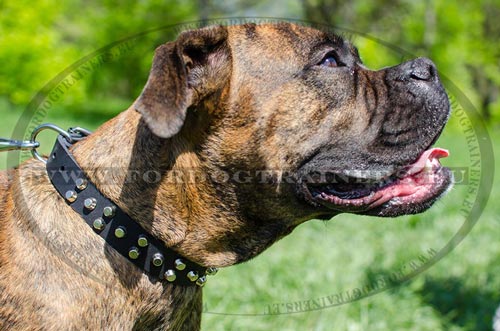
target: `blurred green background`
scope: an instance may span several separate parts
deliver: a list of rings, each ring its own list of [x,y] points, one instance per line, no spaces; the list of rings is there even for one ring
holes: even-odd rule
[[[473,188],[472,183],[458,183],[449,195],[424,214],[387,220],[365,217],[342,215],[327,223],[314,221],[305,224],[253,261],[223,270],[206,287],[202,330],[490,330],[495,309],[500,300],[500,210],[498,189],[493,191],[480,220],[457,248],[424,273],[399,286],[371,297],[336,307],[292,314],[253,316],[275,310],[286,311],[287,304],[306,306],[309,300],[353,291],[379,279],[389,279],[394,272],[407,268],[402,274],[407,274],[419,256],[430,250],[440,251],[463,226],[465,218],[460,209]],[[80,1],[0,1],[0,137],[11,137],[25,109],[36,109],[38,92],[50,93],[50,81],[78,60],[116,41],[159,27],[223,17],[279,17],[309,21],[345,28],[338,30],[356,44],[366,65],[375,69],[395,64],[415,56],[427,56],[435,62],[453,98],[456,85],[467,97],[474,107],[455,104],[454,110],[475,108],[487,127],[493,142],[498,141],[500,117],[500,0],[451,1],[367,0],[238,1],[218,2],[208,0],[186,1]],[[131,47],[115,53],[113,60],[98,64],[53,103],[44,119],[64,127],[81,126],[93,129],[130,105],[144,87],[155,46],[175,38],[176,33],[190,26],[180,25],[153,31],[131,39]],[[471,169],[472,155],[460,120],[454,115],[438,144],[453,153],[443,163],[448,166]],[[49,152],[53,138],[44,135],[41,140]],[[403,49],[406,53],[383,46],[382,40]],[[0,168],[6,168],[6,153],[0,155]],[[480,157],[490,160],[495,156],[489,153]],[[363,32],[380,40],[365,37]],[[492,186],[500,186],[496,178]]]

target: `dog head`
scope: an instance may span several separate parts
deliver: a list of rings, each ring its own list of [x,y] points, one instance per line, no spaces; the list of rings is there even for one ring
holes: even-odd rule
[[[209,179],[208,183],[215,195],[209,203],[217,203],[238,220],[238,227],[221,222],[207,237],[214,247],[234,253],[236,257],[231,263],[245,260],[254,256],[302,222],[312,218],[329,218],[343,212],[387,216],[394,216],[422,212],[431,206],[451,185],[451,173],[440,165],[438,159],[448,155],[445,150],[432,147],[449,117],[449,102],[434,65],[430,60],[421,58],[377,71],[371,71],[363,65],[355,47],[336,35],[293,24],[280,23],[263,25],[250,24],[226,27],[212,27],[182,33],[176,41],[160,46],[156,51],[151,72],[146,86],[134,105],[150,129],[156,136],[166,139],[184,139],[192,143],[200,167]],[[212,180],[223,172],[223,180]]]

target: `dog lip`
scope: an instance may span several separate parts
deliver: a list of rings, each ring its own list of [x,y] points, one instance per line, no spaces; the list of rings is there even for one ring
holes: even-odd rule
[[[370,192],[362,192],[362,194],[352,194],[353,198],[344,198],[350,194],[342,196],[331,190],[319,190],[317,184],[309,188],[306,183],[305,188],[307,191],[306,196],[317,204],[322,205],[330,209],[346,212],[361,213],[374,209],[394,208],[396,206],[408,206],[420,204],[433,199],[443,193],[450,184],[451,175],[448,169],[441,166],[439,159],[449,156],[449,151],[439,148],[430,148],[422,153],[415,162],[399,170],[400,175],[393,175],[390,179],[386,178],[376,186],[372,186]]]

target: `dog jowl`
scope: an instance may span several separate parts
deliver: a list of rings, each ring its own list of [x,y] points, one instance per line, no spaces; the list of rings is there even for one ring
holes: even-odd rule
[[[287,23],[261,25],[218,26],[181,33],[178,38],[157,48],[146,86],[132,106],[71,147],[73,157],[99,191],[162,243],[187,259],[205,267],[222,267],[248,260],[307,220],[314,218],[327,219],[344,212],[382,216],[395,216],[423,212],[452,186],[451,171],[440,166],[439,159],[448,155],[448,151],[432,147],[449,117],[449,103],[433,62],[422,58],[377,71],[371,71],[363,65],[355,47],[337,35]],[[0,327],[54,330],[115,325],[117,330],[134,329],[198,329],[201,311],[201,295],[198,288],[184,289],[150,279],[96,235],[58,194],[37,160],[31,160],[0,178]],[[38,238],[46,231],[57,233],[58,249],[49,249],[54,242]],[[79,273],[71,265],[62,263],[61,257],[78,255]],[[142,176],[129,178],[131,172],[160,174],[154,182],[145,181]],[[67,291],[71,284],[79,284],[78,288]],[[113,176],[107,172],[112,164]]]

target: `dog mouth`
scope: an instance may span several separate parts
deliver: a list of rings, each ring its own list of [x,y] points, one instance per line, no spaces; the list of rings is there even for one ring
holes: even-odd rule
[[[451,171],[441,165],[439,159],[448,157],[449,151],[439,148],[431,148],[422,153],[418,159],[413,163],[382,177],[368,179],[362,175],[358,177],[339,173],[333,173],[318,180],[313,180],[305,183],[306,197],[311,203],[342,212],[359,213],[382,216],[394,216],[420,212],[428,208],[451,186],[452,178]]]

